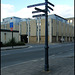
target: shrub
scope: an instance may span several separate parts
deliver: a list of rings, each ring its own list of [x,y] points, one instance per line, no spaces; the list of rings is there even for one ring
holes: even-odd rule
[[[24,42],[20,42],[20,41],[16,44],[19,45],[25,45],[25,43]]]
[[[16,43],[15,38],[11,39],[10,38],[9,42],[2,44],[2,47],[10,46],[14,45],[13,46],[25,45],[25,43],[23,42],[17,42]]]

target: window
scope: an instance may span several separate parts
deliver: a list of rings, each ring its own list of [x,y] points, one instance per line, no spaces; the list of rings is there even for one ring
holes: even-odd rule
[[[3,20],[4,22],[4,19]]]
[[[11,17],[11,19],[12,19],[12,18]]]
[[[69,23],[69,19],[67,22]]]
[[[53,24],[53,19],[51,20],[52,22]]]
[[[72,23],[72,20],[70,20],[70,23]]]

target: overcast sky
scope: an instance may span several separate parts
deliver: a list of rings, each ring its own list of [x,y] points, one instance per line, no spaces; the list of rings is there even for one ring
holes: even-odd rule
[[[28,5],[31,5],[41,3],[46,1],[44,0],[1,0],[1,22],[3,18],[14,16],[22,18],[31,18],[32,16],[32,11],[35,9],[33,8],[27,8]],[[50,2],[54,4],[56,6],[51,8],[55,9],[53,10],[55,11],[49,11],[52,12],[48,14],[56,14],[60,16],[66,18],[75,16],[74,15],[74,0],[47,0]],[[38,8],[40,8],[44,9],[44,6],[42,7],[42,6]]]

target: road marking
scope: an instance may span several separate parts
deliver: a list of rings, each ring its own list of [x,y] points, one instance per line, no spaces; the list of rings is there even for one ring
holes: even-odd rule
[[[39,60],[31,60],[35,62]]]
[[[32,48],[32,46],[31,46],[27,48]]]
[[[69,49],[72,50],[74,49]]]
[[[56,55],[52,55],[50,56],[54,56]]]
[[[42,60],[44,60],[44,58],[39,59]]]

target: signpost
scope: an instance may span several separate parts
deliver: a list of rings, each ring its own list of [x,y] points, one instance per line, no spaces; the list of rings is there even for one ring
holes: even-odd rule
[[[12,33],[12,49],[13,47],[13,22],[10,22],[10,26]]]
[[[28,6],[26,7],[28,8],[33,7],[35,7],[36,8],[34,9],[38,11],[33,11],[32,13],[36,13],[43,12],[45,14],[33,15],[33,17],[36,17],[45,16],[45,71],[49,71],[49,67],[48,58],[48,47],[49,49],[48,44],[48,12],[51,12],[47,9],[51,9],[53,12],[53,9],[52,8],[48,6],[48,4],[54,7],[55,6],[51,3],[47,1],[49,0],[45,0],[45,3],[36,4]],[[42,6],[40,5],[45,5],[45,9],[43,10],[39,8],[37,8],[34,6]]]

